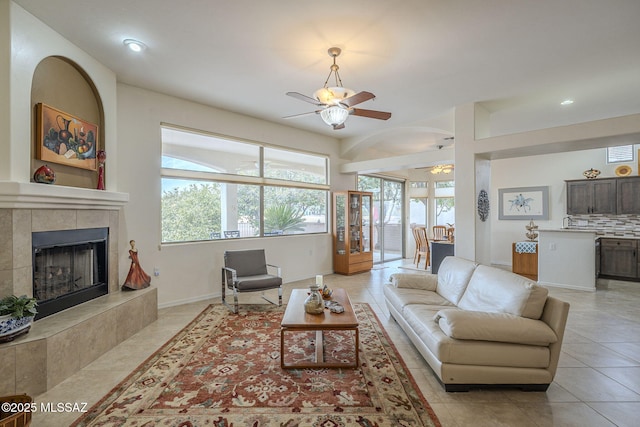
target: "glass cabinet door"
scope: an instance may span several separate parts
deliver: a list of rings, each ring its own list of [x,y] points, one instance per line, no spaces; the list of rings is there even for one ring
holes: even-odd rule
[[[347,211],[346,207],[347,203],[347,198],[346,194],[336,194],[335,198],[336,220],[336,250],[337,254],[342,255],[346,255],[346,220],[345,216]]]
[[[362,248],[363,252],[371,252],[372,248],[371,231],[371,217],[372,199],[370,195],[363,195],[362,198]]]
[[[361,252],[361,202],[359,194],[350,194],[349,216],[350,236],[350,254],[356,254]]]

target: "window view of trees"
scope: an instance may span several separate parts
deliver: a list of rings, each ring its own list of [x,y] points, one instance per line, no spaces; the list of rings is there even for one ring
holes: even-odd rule
[[[328,187],[327,182],[327,157],[268,148],[268,159],[262,167],[255,159],[255,151],[244,141],[236,148],[233,141],[227,141],[231,155],[222,154],[225,145],[220,143],[220,138],[215,136],[217,155],[209,156],[203,153],[203,135],[197,133],[193,148],[189,146],[190,136],[188,132],[172,129],[166,133],[170,142],[163,142],[162,211],[162,241],[166,243],[211,240],[227,238],[271,236],[327,232]],[[247,170],[264,171],[265,177],[254,177]],[[172,157],[169,153],[180,153],[180,159]],[[191,151],[197,162],[188,160]],[[218,157],[224,159],[219,165],[214,161]],[[242,179],[229,176],[234,174],[242,175]],[[241,153],[248,153],[244,159]]]
[[[443,225],[454,224],[455,220],[455,204],[453,194],[454,196],[455,181],[435,181],[435,203],[436,207],[435,218],[435,225]]]

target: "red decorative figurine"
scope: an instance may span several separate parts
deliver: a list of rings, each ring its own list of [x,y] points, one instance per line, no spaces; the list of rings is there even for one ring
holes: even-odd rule
[[[98,172],[98,180],[97,189],[100,190],[105,190],[104,179],[104,165],[106,158],[106,152],[103,150],[99,150],[97,153],[97,159],[99,163]]]

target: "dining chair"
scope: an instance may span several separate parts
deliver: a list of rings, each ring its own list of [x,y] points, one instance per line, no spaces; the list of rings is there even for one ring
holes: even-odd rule
[[[432,227],[433,237],[433,241],[442,241],[447,240],[447,227],[442,225],[435,225]]]
[[[430,248],[427,229],[426,227],[415,227],[414,231],[416,239],[416,259],[413,260],[416,262],[416,266],[417,268],[423,255],[425,259],[425,270],[429,267],[430,263]]]
[[[419,248],[419,240],[417,228],[420,228],[413,225],[411,229],[415,244],[415,248],[413,262],[415,265],[418,254]]]

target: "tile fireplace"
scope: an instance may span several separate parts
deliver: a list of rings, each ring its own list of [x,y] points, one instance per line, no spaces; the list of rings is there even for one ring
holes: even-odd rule
[[[87,229],[59,230],[32,233],[33,296],[38,300],[38,314],[36,320],[101,296],[108,294],[108,246],[109,228],[89,228]]]

